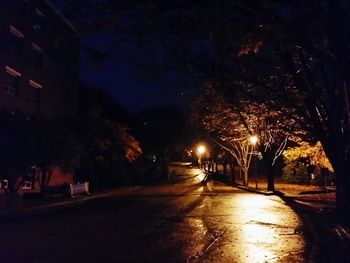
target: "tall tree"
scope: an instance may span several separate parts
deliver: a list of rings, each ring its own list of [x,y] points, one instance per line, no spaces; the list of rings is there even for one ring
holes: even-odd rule
[[[245,100],[236,101],[236,104],[229,103],[223,95],[214,89],[208,87],[203,95],[197,99],[193,105],[193,119],[198,123],[211,132],[212,136],[219,140],[217,143],[230,152],[236,159],[244,174],[247,181],[249,166],[253,148],[248,139],[249,137],[254,135],[258,137],[257,149],[261,152],[267,170],[268,188],[269,191],[274,191],[275,162],[281,156],[290,136],[296,137],[302,132],[300,123],[303,121],[295,112],[292,108],[285,108],[284,111],[277,111],[268,107],[266,104]]]
[[[159,108],[152,108],[141,111],[138,115],[138,134],[145,153],[149,158],[153,158],[153,161],[160,170],[161,175],[167,177],[168,173],[168,162],[170,158],[176,155],[178,151],[185,151],[188,142],[186,142],[188,131],[186,121],[184,114],[175,108],[171,107],[161,107]]]
[[[145,22],[141,28],[154,37],[155,30],[171,50],[184,69],[195,72],[205,80],[210,79],[210,83],[218,83],[218,88],[226,90],[230,96],[237,96],[237,90],[242,90],[258,100],[262,99],[273,106],[282,107],[291,104],[304,118],[310,131],[321,143],[335,171],[337,183],[337,210],[340,217],[346,222],[350,222],[350,150],[350,111],[348,95],[350,91],[349,84],[349,59],[350,29],[346,26],[350,21],[349,9],[350,1],[345,0],[341,1],[324,0],[318,1],[298,1],[290,2],[254,0],[246,1],[209,1],[187,2],[171,1],[166,3],[154,2],[136,2],[141,15],[139,21]]]
[[[127,164],[139,157],[142,151],[139,141],[133,135],[130,131],[129,125],[134,124],[134,118],[127,112],[112,98],[104,91],[100,89],[85,86],[81,89],[80,112],[74,128],[83,148],[80,158],[80,168],[78,171],[80,178],[89,180],[96,190],[100,185],[104,186],[123,183],[130,181],[126,169]]]
[[[219,1],[207,0],[198,2],[192,1],[143,1],[137,0],[117,1],[104,1],[99,10],[105,14],[105,21],[115,21],[109,25],[117,26],[140,46],[144,46],[157,40],[168,50],[173,63],[164,63],[164,59],[160,60],[160,68],[173,69],[191,77],[197,83],[211,83],[218,88],[225,91],[231,97],[237,97],[237,90],[247,93],[256,100],[261,100],[275,107],[292,106],[304,117],[310,131],[321,143],[335,171],[337,183],[337,211],[344,222],[350,222],[350,110],[349,101],[350,63],[349,54],[350,34],[348,25],[350,21],[350,0],[331,0],[309,1],[223,0]]]

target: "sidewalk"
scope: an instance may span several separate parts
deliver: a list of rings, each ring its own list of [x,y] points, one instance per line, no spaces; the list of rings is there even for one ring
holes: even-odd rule
[[[293,208],[302,217],[310,232],[312,237],[312,246],[310,250],[310,256],[306,262],[350,262],[350,228],[341,225],[337,222],[335,212],[335,187],[326,189],[316,186],[305,186],[286,184],[276,183],[276,192],[270,192],[266,191],[267,185],[259,183],[258,191],[254,181],[247,188],[240,184],[236,184],[234,187],[247,191],[259,194],[268,195],[277,195],[287,204]],[[225,183],[214,181],[213,191],[220,193],[229,192],[232,186],[227,186]]]
[[[277,195],[285,202],[302,215],[312,234],[313,244],[311,254],[312,254],[308,262],[350,262],[350,228],[346,226],[340,225],[337,221],[335,211],[336,206],[335,197],[335,187],[326,190],[318,187],[310,187],[314,189],[299,192],[294,189],[288,191],[288,187],[281,187],[281,190],[278,189],[278,184],[276,184],[277,191],[273,193],[262,190],[256,190],[255,187],[246,188],[240,185],[236,186],[242,189],[260,194],[269,195]]]
[[[106,198],[112,194],[116,194],[116,190],[109,190],[105,191],[102,191],[95,194],[86,194],[76,195],[73,199],[70,195],[60,196],[51,196],[46,198],[40,197],[34,198],[26,198],[22,199],[19,203],[15,204],[14,207],[4,208],[0,208],[0,220],[7,220],[13,218],[21,218],[27,216],[31,216],[33,213],[38,212],[49,213],[54,210],[65,207],[69,207],[78,204],[83,204],[83,203],[91,200],[98,199]],[[137,185],[132,187],[123,187],[118,190],[118,194],[123,195],[127,195],[139,188]]]

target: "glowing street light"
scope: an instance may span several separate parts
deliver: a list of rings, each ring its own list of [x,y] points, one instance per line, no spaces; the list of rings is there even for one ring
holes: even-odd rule
[[[206,147],[203,145],[199,145],[197,148],[197,153],[200,155],[204,154],[206,151]]]
[[[206,151],[206,147],[203,145],[198,145],[197,149],[196,149],[198,157],[198,163],[200,168],[202,168],[202,156]]]
[[[258,141],[258,137],[255,135],[251,136],[250,135],[249,139],[248,139],[250,143],[254,146],[255,146]]]
[[[248,138],[248,139],[252,146],[252,155],[254,155],[255,151],[255,145],[256,145],[258,141],[258,137],[255,135],[253,135]],[[253,159],[254,167],[255,179],[256,189],[258,189],[258,180],[256,165],[256,160],[254,161]]]

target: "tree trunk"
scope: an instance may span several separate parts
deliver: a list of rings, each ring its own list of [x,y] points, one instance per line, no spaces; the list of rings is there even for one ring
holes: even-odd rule
[[[350,160],[338,160],[338,161],[334,168],[335,172],[336,180],[336,210],[338,218],[341,222],[341,223],[349,225],[350,223]]]
[[[273,162],[274,154],[272,150],[270,149],[269,149],[266,151],[262,150],[261,152],[263,156],[263,162],[265,163],[267,170],[267,191],[275,191],[274,182],[275,172],[275,168],[272,164]]]
[[[275,174],[275,167],[270,164],[268,167],[267,182],[267,191],[271,191],[274,192],[275,190],[274,184]]]
[[[235,167],[233,161],[231,161],[229,165],[230,165],[231,172],[231,176],[232,184],[234,185],[236,183],[235,178]]]
[[[168,177],[169,172],[169,168],[168,161],[164,158],[163,158],[161,163],[160,166],[161,164],[160,170],[161,168],[161,175],[162,177],[167,179]]]
[[[48,186],[52,176],[53,172],[53,168],[45,168],[41,170],[41,182],[40,193],[43,197],[45,195],[48,189]]]
[[[243,176],[243,185],[246,187],[248,187],[248,175],[249,169],[244,169],[243,172],[244,173]]]
[[[223,162],[223,174],[226,178],[227,174],[227,162],[225,162],[227,161]]]
[[[329,138],[326,138],[321,142],[326,154],[330,161],[333,167],[335,173],[336,189],[336,208],[337,218],[342,224],[350,225],[350,157],[347,150],[347,146],[346,141],[342,138],[341,134],[335,134],[331,139],[325,140]]]
[[[95,175],[97,174],[95,173],[94,173],[88,178],[89,184],[89,186],[90,190],[89,188],[90,193],[94,193],[98,190],[99,186],[99,177]]]
[[[46,183],[47,173],[45,169],[39,169],[41,170],[40,185],[40,191],[41,195],[44,195],[46,191]]]

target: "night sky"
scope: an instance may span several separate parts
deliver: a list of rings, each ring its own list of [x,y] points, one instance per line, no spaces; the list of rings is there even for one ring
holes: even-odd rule
[[[103,60],[97,65],[91,63],[86,52],[86,46],[101,51],[108,50],[113,43],[113,33],[98,33],[87,37],[82,37],[81,42],[81,56],[80,75],[82,83],[96,87],[102,88],[115,98],[118,102],[128,110],[134,113],[147,108],[154,107],[174,106],[184,111],[186,107],[186,98],[182,97],[180,91],[173,88],[172,84],[168,81],[157,80],[145,81],[141,81],[138,76],[138,68],[131,63],[128,63],[127,58],[121,59],[116,55],[113,57]]]
[[[83,84],[102,88],[112,96],[123,106],[128,110],[134,113],[147,108],[153,107],[174,106],[183,111],[186,110],[188,98],[182,97],[180,89],[174,89],[174,81],[155,79],[151,81],[140,81],[138,75],[138,68],[130,61],[143,55],[141,51],[131,45],[124,47],[127,52],[123,51],[106,58],[97,65],[91,65],[91,61],[87,57],[86,47],[103,52],[112,48],[118,40],[118,32],[112,32],[100,31],[90,35],[82,34],[78,31],[81,36],[81,50],[80,73],[80,78]],[[63,11],[69,0],[51,0],[59,10]],[[153,56],[152,52],[159,54],[159,48],[153,47],[151,43],[151,56]],[[91,0],[86,2],[95,4],[103,2],[103,0]],[[66,17],[73,25],[76,18]],[[118,57],[122,52],[123,58]],[[130,59],[127,55],[130,54]]]
[[[124,49],[121,53],[125,56],[121,59],[116,53],[113,57],[108,57],[97,65],[91,65],[90,61],[87,57],[86,48],[88,47],[103,52],[112,48],[118,40],[116,36],[119,32],[112,32],[100,31],[90,35],[82,34],[78,31],[81,36],[81,51],[80,78],[83,84],[101,88],[105,90],[119,102],[123,106],[128,110],[132,112],[136,112],[151,107],[174,106],[182,110],[186,110],[186,98],[182,97],[180,91],[173,88],[175,84],[158,80],[148,81],[140,81],[138,75],[138,70],[128,57],[128,54],[135,57],[142,56],[142,51],[127,46],[126,49],[130,49],[125,54]],[[51,0],[57,8],[63,13],[65,8],[71,2],[68,0]],[[103,0],[87,0],[86,3],[91,3],[95,4],[103,2]],[[76,17],[66,17],[75,27],[75,21]],[[156,53],[160,50],[154,47],[151,51]],[[74,12],[74,16],[79,15]]]
[[[104,89],[118,101],[123,106],[132,112],[136,112],[150,107],[167,106],[172,105],[183,108],[181,105],[183,101],[180,96],[173,96],[174,92],[170,90],[170,88],[162,85],[162,83],[154,82],[148,83],[144,83],[138,80],[136,69],[128,65],[122,65],[110,61],[105,63],[104,63],[97,68],[90,68],[82,65],[81,70],[81,79],[83,83]]]

